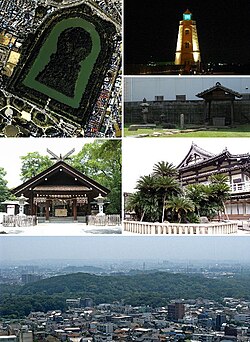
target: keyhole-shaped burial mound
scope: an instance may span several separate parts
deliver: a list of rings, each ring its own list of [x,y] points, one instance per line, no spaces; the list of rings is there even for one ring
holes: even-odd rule
[[[108,72],[111,60],[115,47],[115,39],[117,33],[114,25],[93,13],[87,4],[59,10],[48,16],[34,35],[29,37],[23,45],[23,51],[20,62],[15,71],[9,85],[9,89],[17,94],[22,98],[27,99],[44,107],[49,102],[49,108],[55,112],[83,124],[87,121],[98,98],[105,77]]]
[[[75,94],[76,83],[80,72],[84,62],[89,54],[91,53],[92,47],[92,40],[90,34],[80,27],[65,29],[58,38],[57,49],[56,53],[51,54],[49,63],[45,67],[37,76],[35,80],[69,97],[74,98]],[[83,73],[87,73],[89,71],[83,69]]]
[[[66,18],[57,23],[51,31],[42,46],[23,83],[27,86],[40,92],[52,98],[73,108],[78,108],[80,104],[81,98],[87,86],[101,49],[100,37],[93,24],[92,24],[81,18]]]

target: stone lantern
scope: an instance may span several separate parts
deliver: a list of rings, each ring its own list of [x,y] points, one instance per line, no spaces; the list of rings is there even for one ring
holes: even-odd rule
[[[19,214],[17,215],[21,216],[25,216],[24,211],[24,206],[28,204],[27,200],[29,199],[23,196],[25,195],[21,194],[21,195],[18,199],[17,197],[19,208]]]
[[[143,123],[146,124],[147,124],[148,120],[148,113],[149,109],[148,111],[149,103],[148,105],[147,101],[145,97],[140,105],[143,119]]]
[[[97,202],[99,213],[98,212],[97,216],[103,216],[106,214],[103,212],[104,206],[104,200],[105,198],[100,194],[99,193],[98,197],[94,198]]]

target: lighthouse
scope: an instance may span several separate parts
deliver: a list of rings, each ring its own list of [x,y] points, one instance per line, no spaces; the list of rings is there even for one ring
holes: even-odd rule
[[[177,43],[175,58],[175,65],[184,65],[185,70],[190,70],[194,65],[198,70],[201,60],[200,50],[199,47],[198,38],[196,26],[196,21],[192,20],[192,13],[187,9],[183,14],[183,20],[180,21],[179,25],[179,29]]]

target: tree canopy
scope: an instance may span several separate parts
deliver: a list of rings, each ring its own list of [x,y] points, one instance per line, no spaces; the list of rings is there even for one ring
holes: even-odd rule
[[[82,273],[77,273],[52,277],[22,286],[20,285],[0,285],[0,317],[21,317],[27,315],[32,311],[43,311],[60,309],[65,311],[66,307],[65,302],[66,298],[92,298],[96,304],[103,303],[110,303],[124,299],[125,303],[133,306],[142,305],[150,305],[154,307],[164,306],[172,299],[180,298],[187,299],[195,299],[199,297],[222,301],[224,297],[229,297],[250,299],[250,292],[249,285],[250,277],[249,273],[239,274],[229,277],[208,278],[200,274],[182,274],[166,272],[157,272],[152,270],[148,272],[135,272],[135,274],[117,275],[118,274],[102,275],[97,275]]]
[[[162,161],[153,165],[153,170],[152,174],[148,175],[142,176],[138,179],[136,186],[137,192],[130,197],[127,204],[127,209],[135,212],[141,221],[145,221],[154,222],[159,221],[164,222],[165,216],[165,203],[167,199],[174,195],[182,194],[182,190],[180,184],[175,177],[178,173],[176,168],[171,164],[167,162]],[[136,198],[138,202],[135,203]]]
[[[8,183],[6,179],[5,178],[6,174],[7,174],[3,167],[0,167],[0,210],[4,209],[3,208],[3,205],[1,203],[8,199],[11,199],[12,196],[10,191],[7,185]]]
[[[120,140],[109,140],[105,141],[101,140],[97,140],[92,143],[85,144],[80,152],[71,158],[71,165],[86,175],[90,177],[109,189],[111,191],[107,198],[110,203],[107,208],[106,213],[121,213],[121,169],[122,165],[121,142]]]
[[[180,223],[185,221],[188,213],[191,213],[195,211],[195,206],[193,202],[193,201],[188,198],[183,197],[179,196],[173,196],[168,200],[166,201],[165,206],[166,209],[170,209],[173,214],[173,218],[176,213],[177,215],[179,224]]]
[[[225,213],[225,201],[229,198],[230,188],[228,184],[228,180],[226,176],[219,174],[211,176],[209,180],[211,182],[208,184],[194,184],[186,186],[186,196],[193,201],[195,207],[195,211],[198,216],[206,216],[211,219],[215,216],[220,216],[220,213]]]
[[[41,155],[39,152],[30,152],[25,156],[21,156],[22,165],[21,168],[21,172],[20,177],[21,175],[21,180],[24,182],[40,173],[41,172],[45,170],[52,165],[53,165],[53,163],[49,157]]]

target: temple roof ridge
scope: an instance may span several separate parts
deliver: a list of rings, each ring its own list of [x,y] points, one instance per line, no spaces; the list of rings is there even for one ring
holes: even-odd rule
[[[204,149],[199,146],[193,142],[192,141],[192,145],[191,145],[193,148],[193,150],[197,150],[196,151],[208,156],[215,156],[215,154]]]
[[[213,86],[197,94],[196,95],[196,96],[201,98],[205,95],[215,90],[221,89],[222,90],[235,96],[239,98],[243,97],[242,96],[239,92],[233,90],[222,85],[221,84],[220,82],[215,82],[217,83]]]
[[[248,162],[250,157],[250,153],[238,154],[232,154],[228,151],[227,147],[224,148],[222,152],[215,154],[207,151],[197,145],[193,142],[192,142],[190,150],[182,161],[177,167],[177,169],[181,169],[191,167],[194,165],[200,165],[209,161],[215,161],[225,157],[226,156],[231,159],[236,159],[241,160],[241,163],[244,163],[244,160]]]
[[[215,157],[215,154],[212,153],[200,147],[196,144],[193,141],[192,143],[189,151],[185,157],[182,161],[177,167],[178,169],[187,166],[191,161],[196,164],[201,160],[203,161]],[[196,161],[193,161],[194,160]]]

